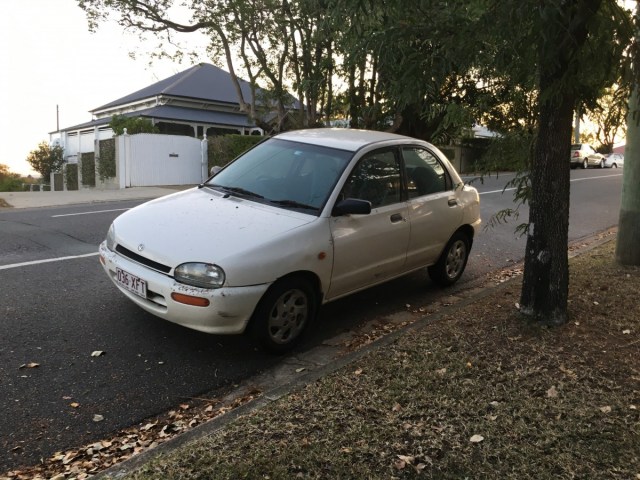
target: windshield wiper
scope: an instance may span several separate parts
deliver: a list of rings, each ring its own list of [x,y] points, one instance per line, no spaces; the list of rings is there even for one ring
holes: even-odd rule
[[[235,187],[219,186],[225,191],[226,191],[246,196],[262,199],[265,197],[257,193],[253,192],[250,191],[240,187]]]
[[[290,200],[286,199],[287,200],[272,200],[269,202],[280,206],[298,208],[314,210],[318,210],[317,207],[302,203],[294,200]]]

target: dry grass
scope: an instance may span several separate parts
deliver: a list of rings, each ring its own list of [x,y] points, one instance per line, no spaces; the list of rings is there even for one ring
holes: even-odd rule
[[[512,479],[640,479],[640,268],[621,267],[613,262],[613,241],[571,261],[570,323],[555,330],[526,322],[516,310],[520,285],[517,279],[483,299],[399,338],[394,344],[373,351],[357,362],[230,425],[221,431],[149,464],[129,478],[232,479],[246,478],[301,479],[489,478]]]

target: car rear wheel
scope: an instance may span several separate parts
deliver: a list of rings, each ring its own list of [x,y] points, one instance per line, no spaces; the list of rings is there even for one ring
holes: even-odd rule
[[[588,161],[586,157],[583,161],[582,166],[583,169],[587,169],[588,167]]]
[[[460,278],[465,269],[469,254],[470,246],[470,241],[468,236],[459,230],[450,239],[440,257],[437,263],[428,268],[428,272],[431,279],[440,286],[444,287],[452,285]]]
[[[317,308],[315,290],[307,280],[301,277],[289,277],[278,281],[266,292],[256,308],[251,321],[250,332],[253,338],[262,348],[273,353],[284,353],[290,350],[297,344],[306,328],[315,316]]]

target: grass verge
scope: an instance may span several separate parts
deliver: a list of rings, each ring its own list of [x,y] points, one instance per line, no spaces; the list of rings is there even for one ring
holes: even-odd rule
[[[570,323],[552,329],[525,321],[516,309],[521,283],[515,279],[489,296],[411,331],[390,345],[374,349],[360,360],[263,408],[241,418],[211,436],[196,441],[151,462],[129,475],[129,479],[237,479],[241,478],[370,479],[435,478],[640,479],[640,268],[618,266],[613,259],[614,242],[609,242],[570,261]]]

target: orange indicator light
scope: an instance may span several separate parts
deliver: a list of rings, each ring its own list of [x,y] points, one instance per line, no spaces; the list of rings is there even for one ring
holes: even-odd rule
[[[189,305],[201,307],[206,307],[210,305],[209,299],[187,295],[179,293],[173,292],[170,297],[177,302]]]

